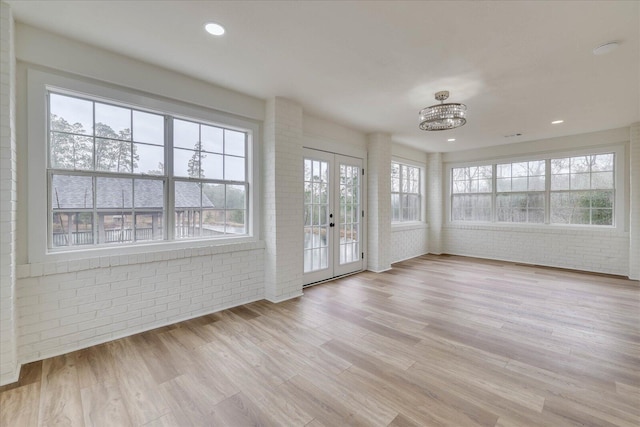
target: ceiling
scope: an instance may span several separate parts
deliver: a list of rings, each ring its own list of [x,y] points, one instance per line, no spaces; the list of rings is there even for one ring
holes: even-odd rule
[[[507,1],[503,2],[327,1],[9,1],[16,20],[260,98],[282,96],[299,102],[307,113],[364,132],[390,132],[394,141],[428,151],[456,151],[623,127],[640,120],[640,1]],[[468,124],[452,131],[426,132],[418,129],[418,110],[435,103],[434,92],[450,90],[450,101],[468,104]],[[225,26],[227,32],[222,38],[206,35],[202,26],[212,20]],[[620,48],[606,55],[595,56],[592,49],[612,40],[621,41]],[[555,119],[564,119],[564,124],[551,125]],[[504,138],[519,132],[522,136]]]

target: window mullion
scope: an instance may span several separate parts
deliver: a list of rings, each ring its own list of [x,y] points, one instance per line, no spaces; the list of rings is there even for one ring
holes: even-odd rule
[[[165,230],[165,234],[168,240],[172,241],[176,239],[175,234],[175,186],[173,160],[173,148],[174,144],[173,137],[173,120],[170,116],[165,116],[165,166],[164,170],[165,176],[165,219],[164,224]]]
[[[492,189],[491,212],[491,221],[496,223],[497,217],[497,210],[496,205],[497,201],[497,197],[496,193],[497,189],[497,164],[492,164]]]
[[[545,162],[545,224],[550,224],[551,222],[551,190],[551,159],[546,159]]]

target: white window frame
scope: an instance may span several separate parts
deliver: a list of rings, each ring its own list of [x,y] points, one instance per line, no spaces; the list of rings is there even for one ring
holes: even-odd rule
[[[27,216],[27,251],[29,263],[60,261],[78,258],[80,252],[84,258],[89,257],[149,253],[160,251],[222,245],[257,241],[260,234],[259,225],[260,212],[259,163],[261,125],[256,121],[209,109],[105,84],[29,68],[27,72],[27,151],[28,155]],[[47,116],[47,95],[49,91],[85,97],[100,102],[137,108],[182,119],[194,120],[247,133],[246,172],[249,189],[246,224],[247,235],[210,239],[204,238],[154,241],[137,244],[129,244],[113,246],[73,246],[69,248],[50,250],[48,246],[48,227],[50,212],[47,195],[47,157],[48,153]],[[173,215],[172,209],[167,208],[165,221],[171,226],[174,222],[168,219]],[[173,188],[168,188],[168,206],[172,206]],[[170,227],[169,237],[173,231]]]
[[[447,163],[443,169],[446,199],[445,212],[448,226],[454,226],[476,225],[480,226],[516,228],[524,227],[531,228],[557,228],[589,230],[616,230],[621,231],[625,230],[625,195],[626,190],[625,181],[626,159],[624,143],[618,143],[558,151],[552,151],[528,155],[500,158],[492,158],[483,160]],[[451,220],[452,182],[452,168],[474,166],[493,165],[494,173],[497,164],[512,163],[591,155],[606,154],[613,153],[615,157],[614,162],[614,202],[613,225],[562,224],[549,222],[551,172],[548,166],[546,171],[545,194],[545,223],[511,222],[497,222],[496,217],[495,201],[496,193],[496,180],[495,173],[493,179],[492,216],[491,221],[455,221]]]
[[[419,186],[420,202],[420,211],[418,220],[404,221],[392,221],[392,227],[395,228],[409,227],[413,225],[425,223],[426,214],[426,164],[399,157],[393,155],[391,162],[412,167],[418,168],[420,172]],[[390,171],[389,179],[391,182],[391,169]],[[389,208],[392,209],[392,204]]]

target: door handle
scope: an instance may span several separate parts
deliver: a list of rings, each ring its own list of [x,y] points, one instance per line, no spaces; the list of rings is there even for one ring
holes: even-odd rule
[[[335,225],[335,223],[330,223],[329,225],[330,227],[334,227]]]

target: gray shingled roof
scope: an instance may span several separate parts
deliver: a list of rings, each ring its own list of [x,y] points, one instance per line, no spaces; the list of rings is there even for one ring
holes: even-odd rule
[[[92,177],[83,176],[55,175],[53,181],[52,207],[64,209],[84,209],[93,207],[92,194]],[[126,179],[97,177],[98,191],[96,197],[97,208],[112,208],[119,209],[132,207],[132,193],[130,180]],[[135,179],[135,187],[136,209],[155,209],[163,207],[162,182],[157,180]],[[200,185],[196,183],[176,182],[175,205],[177,209],[183,209],[200,208]],[[202,193],[202,208],[214,208],[213,204],[206,195]]]

